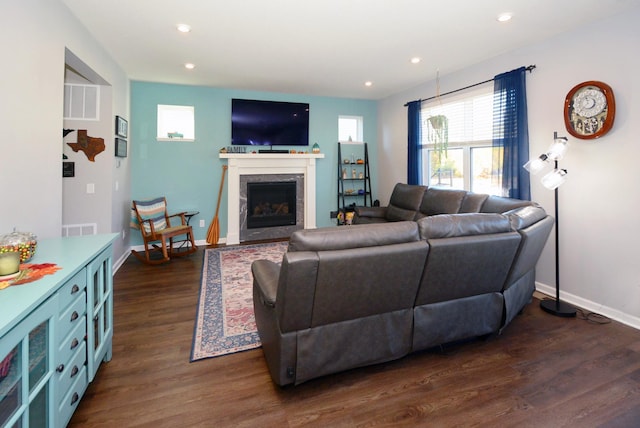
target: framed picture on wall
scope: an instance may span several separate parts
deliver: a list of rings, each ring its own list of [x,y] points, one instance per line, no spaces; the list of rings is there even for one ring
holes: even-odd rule
[[[115,138],[115,156],[118,157],[127,157],[127,141],[123,139],[119,138]]]
[[[119,116],[116,116],[115,121],[115,132],[118,137],[127,138],[128,134],[128,121],[123,118]]]
[[[74,177],[75,175],[75,164],[74,162],[66,161],[67,162],[63,162],[63,167],[62,176],[65,177]]]

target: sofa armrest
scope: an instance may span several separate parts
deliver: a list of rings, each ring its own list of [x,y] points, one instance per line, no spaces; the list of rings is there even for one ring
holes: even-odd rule
[[[508,216],[515,231],[516,230],[522,230],[543,219],[547,216],[546,211],[542,207],[534,205],[530,205],[511,210],[503,213]]]
[[[379,207],[381,206],[376,207],[356,206],[355,209],[355,213],[357,217],[385,218],[387,207]]]
[[[271,307],[275,307],[280,270],[280,265],[268,260],[257,260],[252,263],[251,268],[254,280],[254,285],[258,290],[264,304]]]

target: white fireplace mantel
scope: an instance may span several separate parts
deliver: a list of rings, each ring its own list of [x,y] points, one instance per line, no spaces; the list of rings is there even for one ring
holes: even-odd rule
[[[226,245],[234,245],[240,243],[240,220],[239,216],[240,208],[239,204],[240,196],[240,175],[299,174],[304,174],[304,229],[316,228],[316,159],[324,158],[324,154],[254,153],[220,153],[219,158],[228,160],[228,179],[227,183],[228,195],[228,207]]]

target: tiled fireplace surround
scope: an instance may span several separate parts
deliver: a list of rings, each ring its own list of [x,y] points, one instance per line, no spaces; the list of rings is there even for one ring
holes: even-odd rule
[[[242,241],[277,238],[287,236],[294,230],[301,228],[316,228],[316,159],[324,158],[324,154],[291,154],[285,153],[239,154],[227,153],[219,155],[221,159],[227,159],[228,165],[227,195],[228,199],[227,227],[226,244],[231,245],[238,244]],[[297,190],[298,199],[297,212],[297,223],[303,223],[295,226],[284,226],[246,230],[246,182],[251,181],[286,181],[294,180],[298,183]]]

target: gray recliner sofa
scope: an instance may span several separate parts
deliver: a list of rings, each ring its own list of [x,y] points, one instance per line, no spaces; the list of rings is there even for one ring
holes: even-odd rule
[[[272,378],[277,385],[297,384],[321,376],[353,368],[397,359],[411,352],[450,342],[501,331],[531,299],[535,280],[535,266],[553,225],[553,220],[535,203],[463,193],[456,195],[440,190],[430,193],[430,202],[423,202],[427,189],[423,188],[411,220],[404,219],[411,207],[397,205],[391,221],[386,219],[368,224],[295,231],[292,235],[281,265],[262,259],[252,263],[254,311],[265,357]],[[460,212],[466,197],[468,210],[477,208],[475,212]],[[412,194],[415,189],[402,185],[403,194]],[[441,213],[455,205],[459,212]]]

